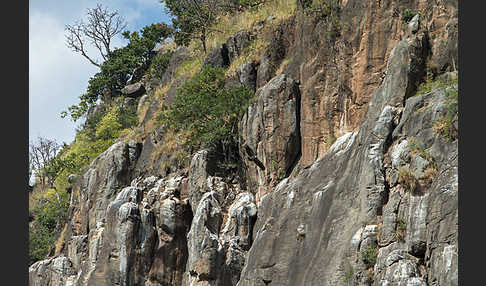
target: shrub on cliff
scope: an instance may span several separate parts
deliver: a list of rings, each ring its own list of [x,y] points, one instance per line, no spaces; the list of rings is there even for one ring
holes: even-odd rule
[[[158,116],[159,121],[167,128],[179,131],[185,131],[189,134],[188,143],[190,147],[197,148],[201,145],[208,145],[222,143],[225,147],[237,141],[238,129],[238,121],[241,117],[248,106],[248,103],[253,93],[251,90],[241,87],[230,89],[224,89],[225,70],[221,68],[216,68],[208,66],[193,78],[182,85],[177,91],[174,101],[169,107],[165,106],[162,113]]]
[[[69,194],[64,191],[59,191],[60,197],[60,201],[57,200],[57,196],[54,190],[50,189],[45,192],[33,205],[31,210],[34,215],[34,219],[29,228],[29,256],[30,264],[42,259],[49,253],[54,244],[55,238],[58,232],[58,228],[64,221],[66,217],[69,204]]]

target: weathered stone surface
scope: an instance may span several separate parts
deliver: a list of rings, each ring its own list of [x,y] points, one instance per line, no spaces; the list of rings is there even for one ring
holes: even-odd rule
[[[194,212],[197,208],[200,200],[204,193],[210,190],[208,184],[214,181],[212,178],[215,174],[218,169],[217,164],[218,158],[218,154],[212,150],[199,150],[193,157],[189,168],[188,187],[189,197],[189,201]],[[221,185],[220,190],[224,189],[225,187]],[[220,193],[221,197],[225,194]]]
[[[207,66],[218,67],[224,68],[222,67],[228,67],[230,64],[230,60],[228,54],[228,48],[226,44],[224,43],[219,46],[214,48],[210,51],[209,52],[204,60],[201,68],[203,69]]]
[[[201,154],[188,173],[171,174],[147,167],[163,132],[153,132],[145,140],[141,156],[138,143],[117,143],[93,162],[84,175],[80,176],[71,203],[73,216],[68,224],[63,258],[49,258],[32,265],[32,285],[191,285],[312,285],[342,285],[351,265],[355,270],[348,285],[369,285],[367,270],[360,261],[360,251],[377,241],[380,247],[374,271],[374,285],[458,285],[457,141],[451,141],[434,134],[433,123],[444,111],[445,92],[440,90],[425,96],[412,96],[424,73],[425,54],[430,55],[428,68],[435,73],[454,70],[457,62],[457,1],[433,2],[424,0],[390,3],[347,0],[340,3],[339,23],[343,25],[337,36],[331,35],[328,18],[291,16],[271,30],[270,47],[258,61],[241,66],[237,71],[236,85],[263,87],[274,77],[275,70],[283,70],[283,77],[296,81],[268,94],[266,101],[258,98],[246,115],[246,139],[254,149],[240,147],[250,183],[246,194],[228,184],[207,166],[213,161]],[[429,184],[421,184],[417,192],[409,194],[397,180],[399,167],[408,166],[420,176],[429,165],[423,154],[411,155],[409,143],[412,138],[420,141],[437,163],[437,172]],[[163,100],[151,100],[143,122],[150,121],[162,102],[169,103],[178,87],[186,78],[173,79],[177,68],[189,55],[180,48],[175,53],[164,76],[164,82],[172,85]],[[227,66],[245,43],[234,37],[226,43],[228,55],[220,47],[206,63]],[[418,30],[409,38],[408,26],[398,14],[405,8],[426,12]],[[404,219],[406,228],[403,242],[395,238],[398,218]],[[249,124],[248,118],[258,109],[260,114]],[[252,186],[268,186],[263,195]],[[289,139],[300,131],[299,144]],[[258,217],[253,228],[255,205],[258,205]],[[274,158],[281,173],[271,169]],[[264,21],[253,27],[261,33]],[[300,101],[293,94],[289,90],[298,89]],[[293,163],[300,159],[294,151],[303,153],[296,168]],[[420,33],[426,29],[429,33],[427,38]],[[188,231],[192,241],[188,249]],[[287,158],[295,158],[289,165]]]
[[[250,190],[256,193],[257,201],[266,193],[272,190],[280,180],[289,175],[300,156],[301,149],[300,142],[300,94],[297,84],[288,76],[281,74],[273,79],[263,87],[258,90],[255,96],[256,100],[248,109],[241,120],[239,128],[241,137],[239,151],[247,168],[247,177]]]
[[[408,25],[408,30],[409,28],[410,33],[414,34],[415,33],[419,30],[419,19],[420,15],[417,13],[410,21]]]
[[[256,219],[257,209],[253,195],[249,193],[240,193],[227,210],[228,214],[223,228],[223,209],[220,204],[221,198],[220,192],[213,191],[213,186],[209,185],[210,191],[203,195],[196,210],[188,237],[188,249],[189,255],[186,272],[184,276],[184,285],[237,285],[246,258],[246,254],[252,243],[253,226]]]
[[[251,40],[251,36],[249,31],[247,30],[241,30],[229,38],[226,42],[228,57],[229,62],[231,62],[235,59],[240,56],[244,48],[249,44]]]
[[[380,229],[379,244],[381,246],[385,246],[389,244],[393,241],[398,240],[396,233],[398,217],[398,211],[399,205],[401,201],[401,196],[399,191],[391,191],[389,195],[389,199],[387,203],[383,209],[383,222],[381,230]]]
[[[217,198],[218,194],[214,192],[208,192],[203,195],[196,210],[190,230],[188,234],[188,246],[189,254],[186,272],[184,279],[186,285],[214,285],[219,275],[219,271],[224,261],[224,255],[221,251],[222,247],[218,238],[219,231],[223,220],[220,205]]]
[[[146,91],[144,85],[140,82],[136,82],[138,83],[131,84],[126,86],[121,90],[122,94],[128,97],[135,98],[141,97]]]
[[[343,282],[345,268],[340,266],[354,261],[357,254],[356,247],[361,243],[362,237],[356,243],[352,242],[357,233],[371,242],[375,239],[372,231],[357,232],[363,224],[368,224],[382,214],[382,205],[388,201],[388,193],[384,161],[388,148],[392,144],[391,140],[395,125],[404,106],[405,100],[411,93],[417,76],[422,72],[420,68],[423,61],[423,36],[419,36],[400,42],[392,52],[388,61],[387,74],[382,84],[374,93],[366,115],[353,141],[350,134],[338,146],[344,146],[346,141],[351,142],[349,147],[339,148],[318,160],[308,168],[304,168],[295,178],[291,178],[281,186],[261,199],[258,216],[254,232],[255,239],[248,254],[248,258],[238,285],[264,285],[269,282],[276,285],[338,285]],[[417,264],[408,278],[419,278],[423,276],[416,274]],[[422,233],[419,229],[411,225],[412,233]],[[305,233],[287,230],[296,230],[301,224]],[[336,156],[340,149],[346,151]],[[421,238],[413,240],[422,241],[421,234],[416,235]],[[413,221],[420,220],[414,217]]]
[[[50,285],[69,286],[74,286],[76,279],[76,273],[72,266],[72,264],[68,258],[64,256],[57,257],[51,258],[45,260],[39,261],[35,263],[29,267],[29,285],[34,286],[46,286]]]
[[[179,46],[174,52],[171,58],[164,74],[162,77],[161,84],[163,86],[169,84],[175,77],[177,70],[177,69],[185,60],[190,59],[189,49],[188,48],[183,46]]]

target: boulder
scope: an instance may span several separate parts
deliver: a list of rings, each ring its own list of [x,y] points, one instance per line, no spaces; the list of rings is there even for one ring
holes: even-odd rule
[[[183,46],[180,46],[176,48],[176,49],[173,53],[168,65],[162,77],[161,84],[163,86],[168,84],[174,79],[177,72],[178,67],[186,60],[191,59],[188,48]]]
[[[136,83],[128,85],[121,89],[122,94],[125,96],[132,98],[137,98],[142,96],[146,91],[144,86],[143,83],[139,82]]]
[[[186,268],[185,281],[185,285],[206,285],[205,283],[212,285],[220,274],[221,267],[224,262],[224,255],[221,251],[222,247],[218,237],[223,217],[219,202],[217,198],[219,196],[214,192],[208,192],[203,195],[196,209],[190,230],[188,234],[188,252],[189,254]]]
[[[218,161],[218,154],[213,150],[199,150],[193,157],[189,169],[188,183],[189,201],[194,212],[197,208],[200,200],[204,193],[210,191],[208,184],[212,182],[211,177],[215,175],[218,169],[217,163]]]

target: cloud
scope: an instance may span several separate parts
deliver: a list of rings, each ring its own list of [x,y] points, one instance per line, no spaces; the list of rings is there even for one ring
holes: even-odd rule
[[[57,138],[62,141],[70,142],[74,137],[74,129],[76,125],[67,119],[60,119],[60,113],[69,106],[77,103],[78,96],[85,90],[89,77],[98,70],[79,55],[75,54],[66,47],[64,35],[64,26],[53,17],[39,12],[31,15],[29,23],[29,135],[34,138],[38,135],[51,138]]]

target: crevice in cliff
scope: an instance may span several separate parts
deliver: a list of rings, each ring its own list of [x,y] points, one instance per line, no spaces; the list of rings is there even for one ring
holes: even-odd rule
[[[301,96],[300,89],[301,88],[297,87],[298,92],[295,93],[296,103],[296,139],[298,147],[298,151],[297,149],[298,154],[296,155],[294,160],[286,171],[285,173],[285,177],[289,177],[290,176],[292,172],[298,164],[301,158],[302,154],[302,147],[301,126]]]

